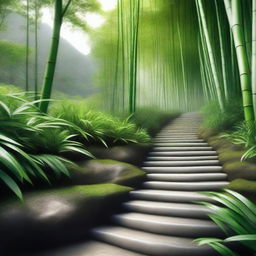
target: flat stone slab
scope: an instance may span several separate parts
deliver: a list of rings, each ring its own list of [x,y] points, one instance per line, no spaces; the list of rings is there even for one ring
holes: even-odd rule
[[[164,166],[154,167],[146,166],[141,168],[148,173],[197,173],[218,172],[222,171],[222,166],[192,166],[174,167],[168,167]]]
[[[153,201],[151,200],[158,201],[168,202],[191,203],[197,201],[203,201],[210,202],[214,203],[215,201],[212,199],[198,192],[184,191],[167,190],[147,189],[142,189],[140,190],[132,191],[131,190],[130,195],[133,199],[148,200]]]
[[[192,241],[195,239],[179,237],[167,236],[146,232],[115,226],[108,226],[106,227],[102,227],[96,228],[92,230],[92,235],[98,239],[111,244],[121,246],[124,248],[128,249],[148,255],[155,256],[203,256],[207,255],[216,256],[215,251],[211,248],[207,246],[199,246]],[[117,254],[112,256],[118,256]]]
[[[228,182],[224,181],[198,182],[173,182],[155,181],[147,181],[143,183],[143,187],[146,188],[157,189],[172,190],[191,191],[214,191],[219,190],[223,188],[228,185]]]
[[[193,218],[189,218],[168,216],[162,216],[142,213],[134,212],[126,213],[114,215],[112,217],[112,221],[117,224],[126,227],[164,235],[171,235],[179,237],[188,237],[192,238],[203,237],[219,237],[224,235],[223,231],[211,220],[205,220]]]
[[[77,244],[75,244],[62,248],[60,248],[39,253],[33,253],[29,254],[29,253],[18,255],[21,256],[145,256],[144,254],[140,254],[120,248],[119,247],[108,244],[101,242],[92,240]]]
[[[171,216],[185,217],[194,218],[198,218],[209,219],[208,214],[212,213],[212,210],[205,206],[197,204],[185,203],[160,202],[156,201],[136,200],[132,200],[124,203],[123,202],[123,206],[126,210],[136,212],[146,213],[158,215]]]

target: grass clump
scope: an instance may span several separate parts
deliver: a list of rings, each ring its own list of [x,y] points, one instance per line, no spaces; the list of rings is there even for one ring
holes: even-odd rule
[[[245,153],[242,156],[241,160],[244,160],[250,158],[255,158],[256,156],[256,122],[247,122],[245,121],[235,126],[235,130],[227,133],[222,136],[224,138],[229,139],[232,143],[243,146],[247,149]]]
[[[223,112],[220,108],[218,103],[214,101],[211,102],[205,106],[202,110],[202,112],[204,116],[204,121],[202,127],[202,128],[209,129],[213,130],[216,134],[220,132],[234,129],[234,126],[243,120],[243,113],[241,105],[241,100],[233,100],[226,103]]]
[[[150,141],[150,137],[144,129],[139,128],[133,123],[128,120],[122,120],[111,115],[100,111],[94,110],[90,110],[87,105],[82,101],[64,100],[54,104],[51,109],[50,114],[57,118],[63,119],[75,125],[68,127],[71,133],[78,133],[77,139],[81,142],[88,144],[96,144],[100,143],[106,146],[117,144],[123,144],[131,142],[134,143],[147,143]]]

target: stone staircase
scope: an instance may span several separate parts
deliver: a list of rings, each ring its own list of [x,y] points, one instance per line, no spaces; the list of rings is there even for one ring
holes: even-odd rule
[[[215,253],[210,247],[199,247],[192,242],[196,238],[205,236],[212,237],[222,237],[223,233],[207,216],[210,212],[209,208],[193,203],[196,201],[212,201],[198,192],[203,191],[216,191],[221,189],[227,185],[226,174],[222,173],[222,168],[219,163],[217,153],[206,143],[197,137],[197,132],[200,122],[200,116],[196,113],[187,113],[182,115],[169,125],[168,125],[158,134],[154,140],[154,146],[147,159],[144,163],[143,169],[147,172],[147,178],[140,190],[130,192],[130,201],[123,203],[123,207],[127,212],[112,216],[112,225],[103,227],[98,227],[92,230],[92,234],[94,238],[103,242],[145,255],[166,256],[198,256],[215,255]]]
[[[210,198],[200,193],[200,191],[216,191],[225,187],[228,183],[220,165],[217,154],[210,146],[197,136],[197,131],[200,124],[200,116],[196,113],[185,113],[161,130],[154,140],[154,146],[145,162],[143,168],[147,173],[146,181],[142,185],[141,189],[130,192],[130,201],[123,203],[124,212],[112,216],[110,225],[97,227],[91,230],[91,235],[96,241],[89,241],[89,247],[85,245],[79,248],[74,247],[66,251],[47,255],[98,256],[137,256],[141,255],[164,256],[212,256],[217,255],[213,249],[207,246],[200,247],[193,243],[194,239],[200,237],[223,237],[223,232],[207,217],[210,211],[207,207],[194,203],[198,201],[204,201],[213,202]]]

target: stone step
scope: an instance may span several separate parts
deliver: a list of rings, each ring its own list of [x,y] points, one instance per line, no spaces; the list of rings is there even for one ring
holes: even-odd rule
[[[171,132],[180,133],[180,132],[185,133],[194,133],[196,134],[198,130],[198,128],[196,127],[194,128],[184,129],[180,127],[174,126],[171,127],[166,129],[162,129],[159,133],[167,132],[167,133]]]
[[[181,182],[190,181],[220,181],[227,180],[227,174],[223,173],[203,173],[183,174],[178,173],[170,174],[157,173],[159,174],[151,173],[149,173],[151,174],[147,174],[147,180],[154,181],[183,181]]]
[[[171,216],[184,217],[209,219],[208,214],[212,213],[212,211],[207,207],[202,205],[183,203],[158,202],[156,201],[134,200],[123,203],[124,210],[125,209],[132,212],[138,212],[158,215]]]
[[[213,148],[209,146],[193,147],[174,147],[176,146],[172,147],[163,146],[161,147],[153,147],[153,150],[156,151],[209,151],[213,149]]]
[[[217,160],[218,158],[218,156],[199,156],[183,157],[170,157],[166,156],[160,157],[161,156],[157,156],[155,157],[147,157],[147,160],[152,161],[189,161],[206,160]]]
[[[142,184],[143,188],[150,189],[155,189],[172,190],[191,191],[217,191],[224,188],[224,187],[228,185],[228,182],[226,181],[196,182],[173,182],[153,181],[147,181]]]
[[[168,140],[187,140],[185,141],[190,140],[194,140],[199,139],[198,136],[178,136],[164,135],[160,135],[156,137],[155,138],[155,139]]]
[[[160,142],[162,143],[156,142],[158,143],[154,143],[154,146],[162,147],[160,146],[169,147],[192,147],[196,146],[194,147],[205,146],[209,146],[208,143],[196,142]]]
[[[185,134],[185,136],[189,135],[190,137],[190,135],[195,136],[197,136],[197,133],[193,132],[174,132],[171,131],[167,132],[160,132],[159,131],[158,136],[161,135],[165,135],[169,136],[167,135],[177,136],[175,135],[180,136],[184,136]]]
[[[140,253],[147,255],[156,256],[203,256],[208,255],[215,256],[217,255],[213,249],[207,246],[199,246],[195,244],[191,238],[187,238],[171,236],[160,235],[131,229],[123,227],[109,226],[92,229],[91,233],[95,238],[100,240],[117,246],[123,248]],[[118,256],[116,255],[110,255],[113,256]]]
[[[222,237],[223,233],[219,227],[211,220],[207,220],[188,218],[175,217],[154,215],[141,213],[132,212],[130,213],[126,213],[113,215],[111,219],[115,224],[126,227],[140,230],[148,232],[160,234],[165,235],[173,235],[181,237],[191,237],[195,238],[208,236],[217,237]]]
[[[194,151],[190,150],[192,151],[170,151],[172,152],[165,151],[167,152],[159,151],[153,151],[149,152],[149,155],[158,156],[208,156],[217,155],[216,151]]]
[[[162,138],[164,139],[155,139],[151,140],[155,143],[153,144],[158,143],[177,143],[181,142],[188,143],[204,142],[204,140],[200,139],[191,139],[193,140],[189,139],[191,140],[187,139],[189,140],[183,139],[168,139]]]
[[[194,160],[192,161],[146,161],[144,162],[144,166],[148,166],[157,167],[165,166],[169,167],[176,166],[213,166],[218,165],[220,164],[218,160]]]
[[[203,201],[207,202],[216,203],[214,200],[201,193],[197,192],[182,191],[172,190],[173,191],[167,190],[146,189],[140,189],[142,190],[131,191],[130,194],[131,198],[138,200],[143,200],[169,202],[186,203],[190,203],[198,201]]]
[[[166,132],[170,131],[175,130],[179,132],[182,131],[192,131],[197,129],[198,131],[198,124],[194,123],[195,124],[188,125],[185,121],[183,124],[183,122],[181,123],[174,123],[169,126],[164,127],[161,131],[168,131]]]
[[[65,245],[57,248],[53,248],[45,251],[40,251],[39,253],[35,252],[30,253],[28,252],[19,254],[11,255],[2,255],[5,256],[145,256],[145,254],[136,253],[126,249],[121,248],[117,246],[109,244],[94,240],[87,240],[83,242],[71,243],[65,243]]]
[[[222,166],[197,166],[179,167],[147,167],[145,166],[141,168],[148,173],[206,173],[219,172],[223,170]]]
[[[198,134],[183,133],[177,133],[179,134],[175,133],[160,133],[156,136],[159,137],[161,137],[162,136],[176,138],[174,137],[179,137],[179,138],[183,137],[185,138],[190,137],[194,137],[198,138],[197,135]]]

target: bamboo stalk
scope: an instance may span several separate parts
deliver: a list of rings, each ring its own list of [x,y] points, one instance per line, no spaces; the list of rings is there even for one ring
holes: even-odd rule
[[[224,91],[225,99],[227,100],[229,99],[228,88],[227,82],[226,65],[226,61],[224,47],[224,41],[223,39],[221,27],[220,16],[218,8],[217,0],[215,0],[215,6],[217,18],[217,22],[219,37],[220,48],[221,60],[222,73],[223,81]]]
[[[206,22],[206,19],[202,2],[202,0],[197,0],[198,6],[199,14],[201,18],[202,26],[203,30],[203,34],[205,38],[206,44],[207,49],[209,57],[211,67],[214,83],[214,84],[216,88],[218,102],[222,111],[224,108],[223,100],[222,96],[222,92],[218,76],[217,71],[216,65],[213,53],[212,45],[211,44],[208,30]]]
[[[232,31],[234,43],[236,51],[238,65],[240,77],[240,82],[242,94],[244,114],[246,121],[254,121],[254,114],[252,94],[251,83],[251,78],[250,69],[248,61],[246,49],[242,24],[241,4],[241,0],[231,0],[232,12],[230,10],[230,2],[227,0],[223,0],[225,1],[226,11],[230,23],[231,20],[230,26]]]
[[[29,0],[27,0],[26,5],[26,62],[25,79],[25,90],[28,91],[29,89],[29,38],[30,40],[29,35],[29,12],[30,4]]]
[[[252,37],[252,59],[251,63],[252,67],[251,66],[252,76],[252,91],[253,97],[254,113],[256,117],[256,0],[252,0]]]
[[[52,87],[56,64],[58,51],[59,43],[60,33],[62,22],[62,0],[55,0],[55,6],[54,25],[52,35],[52,39],[49,57],[48,56],[48,61],[44,78],[42,92],[41,99],[43,100],[50,99],[51,95]],[[47,112],[49,101],[42,101],[39,106],[40,110],[45,113]]]
[[[35,93],[34,97],[36,101],[37,100],[38,94],[38,0],[35,0],[35,54],[34,58],[35,56],[34,62],[35,60],[35,65],[34,82],[34,89]]]

